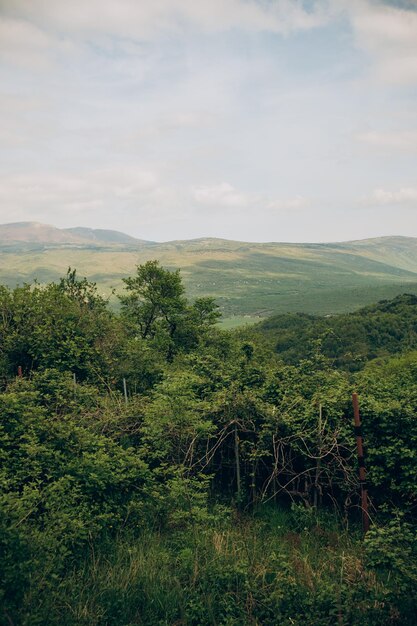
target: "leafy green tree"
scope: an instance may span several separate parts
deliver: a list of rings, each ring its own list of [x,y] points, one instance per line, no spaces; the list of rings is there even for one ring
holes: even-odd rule
[[[50,283],[44,287],[37,284],[20,286],[12,290],[5,288],[0,289],[0,362],[3,367],[3,376],[7,378],[16,374],[18,366],[22,367],[25,374],[38,369],[52,368],[75,373],[78,379],[104,380],[108,378],[117,358],[123,336],[123,329],[117,319],[107,308],[107,303],[97,292],[96,286],[85,279],[78,280],[75,271],[69,270],[67,276],[58,283]]]
[[[161,267],[159,261],[147,261],[144,265],[138,266],[136,276],[123,279],[128,292],[128,296],[121,296],[122,309],[128,318],[132,320],[139,329],[142,339],[155,336],[159,324],[163,324],[171,338],[174,336],[179,320],[186,307],[186,300],[184,296],[184,288],[181,281],[179,270],[172,272]]]
[[[167,360],[171,362],[177,352],[181,350],[188,351],[196,347],[205,331],[213,326],[220,317],[213,298],[198,298],[191,306],[187,301],[179,270],[173,271],[162,268],[158,261],[154,260],[138,266],[136,276],[124,279],[127,295],[120,296],[122,308],[122,314],[138,337],[143,340],[152,340],[156,349],[165,354]]]

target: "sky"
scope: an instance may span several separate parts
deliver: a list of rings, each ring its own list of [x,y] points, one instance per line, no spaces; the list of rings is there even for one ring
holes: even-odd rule
[[[139,238],[157,241],[203,237],[219,237],[238,240],[307,242],[342,241],[389,235],[417,236],[417,0],[92,0],[0,0],[0,222],[35,221],[62,227],[84,226],[119,230]]]

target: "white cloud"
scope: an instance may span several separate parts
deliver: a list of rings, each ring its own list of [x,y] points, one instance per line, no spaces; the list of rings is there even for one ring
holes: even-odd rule
[[[270,198],[264,194],[256,193],[244,193],[236,189],[228,183],[224,182],[216,185],[196,187],[192,189],[192,198],[199,204],[215,209],[229,208],[230,209],[240,209],[249,208],[268,213],[292,211],[302,209],[308,207],[308,201],[305,197],[298,195],[294,197],[286,198]]]
[[[406,205],[417,206],[417,188],[409,187],[404,187],[394,191],[386,190],[382,188],[375,189],[371,195],[366,200],[367,204],[376,205]]]
[[[231,185],[227,183],[219,183],[221,184],[210,186],[203,186],[197,187],[192,190],[192,196],[196,202],[213,208],[222,207],[241,208],[249,206],[251,200],[249,195],[239,192]]]
[[[358,46],[368,52],[374,64],[373,71],[377,79],[383,82],[393,84],[415,84],[417,80],[417,11],[402,8],[379,2],[373,2],[369,0],[351,0],[346,6],[350,17],[356,40]]]
[[[82,174],[70,175],[46,173],[42,172],[2,177],[0,181],[0,205],[3,209],[0,214],[0,221],[10,221],[17,211],[19,219],[31,220],[31,213],[38,216],[47,216],[47,221],[57,223],[66,215],[75,221],[90,211],[99,209],[118,210],[132,204],[149,206],[154,195],[158,193],[159,184],[156,173],[132,167],[119,168],[105,168]],[[14,207],[12,216],[10,207]]]
[[[143,0],[73,0],[69,2],[57,2],[53,0],[2,0],[0,4],[0,59],[9,65],[45,72],[58,62],[64,60],[72,65],[77,54],[80,62],[90,53],[103,52],[107,63],[119,74],[131,74],[133,78],[141,74],[147,74],[149,44],[180,37],[188,33],[226,33],[230,31],[241,31],[253,33],[271,32],[283,35],[316,28],[328,22],[331,14],[328,8],[328,0],[314,0],[308,11],[304,8],[302,0],[274,0],[270,2],[260,2],[255,0],[153,0],[148,2]]]
[[[0,61],[6,64],[36,70],[46,70],[51,69],[58,54],[62,53],[74,56],[78,54],[77,47],[66,38],[51,33],[32,22],[12,17],[2,16],[0,11]]]
[[[303,209],[308,207],[310,201],[305,197],[300,195],[294,196],[296,197],[277,200],[272,200],[267,203],[266,208],[272,211],[294,211]]]
[[[2,18],[0,21],[0,59],[4,62],[27,67],[42,68],[49,66],[50,38],[40,29],[30,23],[13,19]]]
[[[383,82],[405,84],[417,82],[417,11],[409,10],[376,0],[312,0],[308,6],[301,0],[209,0],[155,0],[147,2],[142,0],[87,0],[74,0],[65,3],[52,0],[2,0],[0,12],[0,57],[11,63],[36,67],[47,67],[56,55],[67,50],[74,54],[77,46],[79,55],[92,43],[96,49],[103,48],[110,56],[120,55],[119,64],[124,65],[123,59],[140,57],[143,53],[143,44],[164,37],[181,36],[186,32],[222,33],[229,31],[244,31],[253,33],[270,32],[286,36],[293,33],[321,27],[344,15],[350,21],[357,46],[368,53],[372,61],[374,75]],[[108,58],[113,65],[118,62]]]
[[[411,130],[402,130],[400,131],[394,131],[384,132],[372,131],[356,134],[355,138],[360,142],[378,150],[386,151],[411,152],[417,152],[417,131]]]
[[[176,32],[187,25],[209,31],[223,31],[237,28],[252,31],[269,31],[283,33],[313,28],[321,25],[327,21],[329,12],[327,0],[315,0],[307,11],[302,0],[276,0],[272,2],[259,2],[255,0],[174,0],[154,0],[150,2],[134,0],[112,0],[105,2],[101,0],[74,0],[65,3],[52,0],[2,0],[2,10],[7,14],[45,24],[47,28],[88,38],[92,33],[116,37],[150,40],[158,34]]]

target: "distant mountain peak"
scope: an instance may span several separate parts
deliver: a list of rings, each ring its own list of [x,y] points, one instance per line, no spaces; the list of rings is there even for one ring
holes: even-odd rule
[[[44,224],[37,222],[17,222],[0,225],[0,241],[6,243],[16,242],[33,243],[76,243],[78,239],[51,225]]]
[[[141,243],[145,243],[145,240],[140,240],[124,233],[119,231],[104,229],[96,229],[85,227],[75,227],[73,228],[64,229],[65,232],[87,239],[90,241],[104,243],[125,243],[130,244]]]
[[[97,244],[105,244],[109,245],[114,244],[119,244],[142,245],[148,243],[144,240],[137,239],[124,233],[118,231],[102,229],[95,229],[84,227],[80,227],[61,229],[51,225],[28,221],[9,223],[0,225],[0,243],[9,243],[18,242],[31,244],[31,243],[54,244],[76,244],[80,245]]]

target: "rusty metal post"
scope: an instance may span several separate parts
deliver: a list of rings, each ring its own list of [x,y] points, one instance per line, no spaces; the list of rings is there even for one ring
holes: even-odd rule
[[[234,436],[235,455],[236,471],[236,480],[237,494],[238,508],[241,503],[241,477],[240,466],[239,443],[239,439],[237,427],[237,423],[235,421]]]
[[[20,377],[21,379],[22,375],[22,366],[19,365],[17,371],[18,377]]]
[[[356,441],[359,470],[359,478],[361,493],[362,522],[364,535],[368,531],[370,522],[368,508],[368,497],[366,485],[366,473],[364,459],[363,441],[359,408],[358,395],[353,392],[352,397]]]

